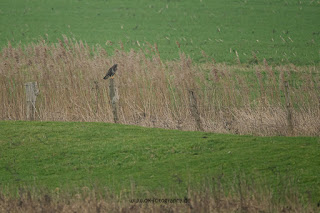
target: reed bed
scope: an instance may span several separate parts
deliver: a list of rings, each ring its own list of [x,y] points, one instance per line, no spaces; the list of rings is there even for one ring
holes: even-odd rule
[[[65,37],[57,43],[48,43],[44,40],[25,46],[12,47],[10,43],[0,51],[0,120],[26,120],[26,99],[24,84],[28,82],[37,82],[40,92],[37,98],[36,109],[36,119],[43,121],[75,121],[98,122],[114,122],[108,90],[108,81],[102,80],[108,68],[117,62],[118,70],[115,76],[115,81],[120,99],[118,113],[120,123],[163,128],[186,130],[197,130],[197,125],[190,106],[190,90],[195,94],[197,111],[204,131],[223,133],[265,135],[297,135],[320,136],[320,72],[318,66],[297,67],[293,65],[275,66],[268,65],[267,61],[260,62],[256,65],[236,65],[216,64],[206,57],[206,62],[201,64],[194,64],[190,58],[181,52],[179,60],[171,61],[162,61],[156,44],[151,44],[143,50],[125,52],[121,43],[119,49],[110,56],[100,45],[90,46],[83,42]],[[292,106],[292,114],[293,132],[288,131],[288,105]],[[285,91],[285,82],[288,82],[287,93]]]
[[[82,212],[142,212],[214,212],[218,213],[223,212],[227,213],[234,212],[246,212],[250,213],[261,212],[297,212],[301,213],[306,212],[310,213],[317,212],[318,208],[309,204],[301,204],[299,200],[288,200],[284,203],[274,202],[271,195],[263,196],[257,194],[251,195],[254,197],[245,197],[241,199],[239,197],[225,196],[206,192],[198,193],[192,192],[190,198],[154,198],[130,199],[119,201],[116,197],[101,198],[98,194],[93,191],[88,195],[79,193],[74,196],[66,195],[61,195],[58,199],[46,194],[35,199],[29,192],[21,192],[18,198],[6,197],[0,194],[0,212],[22,212],[26,213],[49,212],[61,212],[65,213]]]
[[[137,194],[134,189],[128,190],[118,193],[114,193],[106,188],[90,188],[85,186],[72,191],[63,191],[58,188],[52,191],[37,188],[27,187],[23,187],[10,194],[0,192],[0,211],[3,212],[62,212],[66,213],[71,212],[218,212],[246,212],[250,213],[261,212],[297,212],[302,213],[307,212],[309,213],[318,212],[320,206],[309,198],[303,198],[292,185],[292,179],[283,179],[287,182],[283,185],[280,192],[272,189],[264,184],[258,184],[247,178],[241,175],[236,175],[232,181],[224,184],[223,175],[219,175],[211,178],[204,182],[196,189],[188,187],[185,196],[178,195],[174,193],[164,193],[146,192],[141,195]]]

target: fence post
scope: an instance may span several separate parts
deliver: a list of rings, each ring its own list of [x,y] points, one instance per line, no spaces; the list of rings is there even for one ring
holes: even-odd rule
[[[197,106],[197,101],[193,90],[189,90],[189,94],[190,106],[191,113],[194,118],[196,122],[198,132],[199,131],[204,131],[201,121],[199,112]]]
[[[292,110],[291,99],[289,91],[289,85],[287,81],[284,81],[285,97],[286,106],[287,112],[287,118],[288,130],[290,135],[293,135],[294,131],[293,124],[293,115]]]
[[[110,102],[112,110],[114,121],[114,123],[118,123],[119,119],[118,118],[118,104],[119,98],[118,91],[116,87],[116,82],[115,84],[114,78],[110,78],[109,81],[109,88]]]
[[[25,82],[26,100],[26,114],[27,120],[35,120],[36,104],[36,98],[39,93],[39,90],[37,86],[37,82],[27,82],[26,84]]]

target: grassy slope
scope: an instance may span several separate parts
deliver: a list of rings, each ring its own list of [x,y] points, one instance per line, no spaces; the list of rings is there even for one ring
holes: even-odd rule
[[[219,62],[228,62],[235,63],[236,51],[239,55],[241,62],[247,62],[253,58],[252,53],[253,51],[261,61],[265,57],[269,62],[280,63],[311,64],[320,62],[319,52],[320,44],[320,5],[318,1],[284,1],[274,0],[262,1],[258,0],[242,1],[227,1],[223,0],[207,1],[160,1],[138,0],[134,1],[126,0],[121,1],[113,0],[103,1],[99,0],[85,1],[69,0],[39,1],[14,0],[12,1],[0,1],[0,47],[6,45],[8,40],[25,44],[47,34],[49,41],[56,41],[62,34],[79,39],[87,41],[90,45],[101,44],[111,52],[114,47],[119,48],[117,42],[121,40],[126,48],[139,48],[137,39],[142,48],[146,41],[158,44],[161,56],[165,59],[177,58],[179,51],[175,41],[181,43],[181,50],[192,56],[196,60],[201,61],[202,56],[201,50]],[[105,46],[106,40],[110,40],[115,44],[111,47]]]
[[[202,183],[206,177],[223,173],[227,181],[232,181],[237,174],[242,173],[248,178],[259,180],[263,179],[276,190],[281,190],[282,185],[289,180],[293,180],[293,184],[303,193],[310,192],[314,199],[319,199],[320,183],[320,145],[319,138],[303,137],[268,137],[238,136],[206,133],[202,132],[187,132],[102,123],[0,121],[0,180],[1,186],[17,187],[18,185],[37,186],[43,186],[53,189],[57,187],[69,188],[98,185],[115,190],[130,190],[134,185],[136,191],[160,191],[184,193],[187,185],[196,186]]]

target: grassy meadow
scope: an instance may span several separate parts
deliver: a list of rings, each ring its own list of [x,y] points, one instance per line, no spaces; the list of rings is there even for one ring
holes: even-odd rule
[[[164,198],[192,198],[191,205],[198,205],[195,192],[207,192],[210,199],[214,200],[215,196],[221,196],[221,204],[228,200],[238,208],[242,207],[251,208],[256,204],[258,209],[262,210],[266,208],[275,209],[288,205],[293,208],[300,206],[307,209],[312,206],[305,204],[318,202],[320,195],[319,169],[320,157],[320,143],[319,138],[306,137],[270,137],[240,136],[139,127],[135,126],[104,123],[0,121],[0,150],[1,157],[0,164],[2,196],[8,193],[21,195],[20,199],[36,199],[40,192],[46,193],[55,200],[59,194],[62,198],[67,193],[71,196],[77,194],[84,202],[87,196],[93,200],[90,190],[95,190],[96,196],[116,196],[110,200],[121,199],[128,204],[130,199],[157,197]],[[30,189],[31,195],[25,194]],[[220,187],[219,195],[216,187]],[[0,203],[4,206],[5,202]]]
[[[243,63],[252,63],[256,58],[262,62],[264,58],[270,63],[275,64],[292,63],[298,65],[318,64],[320,60],[319,50],[320,46],[320,6],[319,1],[305,0],[300,1],[272,0],[263,1],[255,0],[227,1],[221,0],[209,1],[205,0],[191,1],[160,1],[138,0],[134,1],[124,0],[120,1],[114,0],[103,1],[99,0],[90,1],[64,0],[45,1],[19,0],[0,2],[0,48],[4,47],[10,41],[14,44],[35,42],[41,37],[53,43],[62,38],[62,34],[85,42],[92,46],[99,44],[111,55],[114,49],[120,48],[119,42],[123,42],[126,52],[132,48],[136,50],[155,43],[158,45],[160,55],[163,60],[170,60],[179,58],[179,51],[184,52],[197,62],[203,62],[203,54],[207,55],[212,60],[234,64],[239,60]]]
[[[292,212],[319,212],[320,200],[320,62],[320,0],[287,1],[283,0],[194,1],[162,0],[138,0],[134,1],[98,0],[87,1],[75,0],[15,0],[0,2],[0,212]],[[37,82],[39,92],[35,106],[35,121],[27,121],[25,82]],[[113,81],[116,89],[118,125],[114,120],[108,81],[102,80],[108,68],[118,63],[118,70]],[[165,202],[143,201],[149,199],[179,199],[187,202]]]

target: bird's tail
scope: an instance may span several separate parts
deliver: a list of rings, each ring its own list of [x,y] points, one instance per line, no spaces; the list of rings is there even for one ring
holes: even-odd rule
[[[102,79],[106,80],[110,77],[107,75]]]

